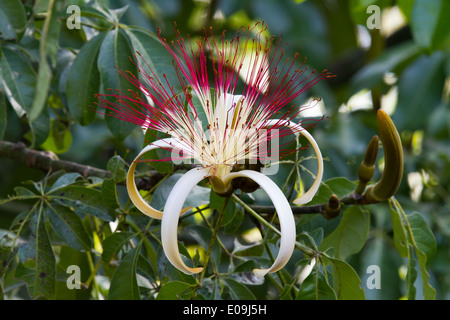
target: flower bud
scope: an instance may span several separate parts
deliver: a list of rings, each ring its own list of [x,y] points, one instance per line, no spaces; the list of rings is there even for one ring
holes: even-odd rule
[[[329,199],[327,204],[325,208],[325,211],[323,215],[327,220],[330,220],[337,217],[339,214],[341,209],[340,202],[339,198],[334,194],[332,194]]]
[[[382,141],[385,159],[385,166],[381,179],[373,186],[369,187],[365,194],[365,197],[369,203],[376,203],[390,198],[395,194],[401,182],[403,174],[403,150],[399,134],[393,122],[386,112],[380,109],[377,113],[377,117],[381,141]]]
[[[377,158],[379,143],[379,137],[375,135],[370,141],[367,147],[366,153],[364,158],[360,165],[358,173],[359,179],[359,183],[355,191],[358,194],[362,194],[364,191],[368,182],[370,181],[374,173],[375,169],[375,163]]]

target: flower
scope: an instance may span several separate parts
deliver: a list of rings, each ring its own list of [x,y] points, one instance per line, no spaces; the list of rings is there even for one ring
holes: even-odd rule
[[[262,277],[267,273],[279,271],[288,261],[294,249],[296,236],[294,217],[289,203],[281,190],[266,174],[253,170],[232,171],[235,165],[257,160],[266,165],[273,158],[271,153],[278,152],[278,138],[294,133],[297,138],[301,133],[309,142],[317,155],[318,171],[314,182],[308,191],[295,200],[294,204],[303,204],[310,201],[318,189],[323,175],[322,155],[314,138],[295,119],[302,109],[295,107],[293,100],[322,79],[332,77],[326,70],[320,73],[310,70],[303,61],[297,68],[298,53],[293,59],[285,59],[280,38],[263,36],[268,27],[259,23],[251,28],[241,28],[229,41],[223,31],[220,41],[216,41],[211,27],[210,34],[205,28],[203,36],[193,45],[189,35],[186,42],[176,28],[176,40],[170,43],[159,34],[160,41],[173,58],[175,70],[182,91],[177,93],[166,76],[161,80],[153,69],[144,61],[139,53],[133,57],[143,81],[131,73],[118,70],[120,74],[136,86],[137,90],[130,95],[109,93],[98,95],[100,106],[115,112],[116,117],[139,125],[145,129],[152,129],[166,134],[171,137],[155,141],[142,149],[130,166],[127,176],[127,189],[131,200],[140,211],[153,218],[161,219],[161,234],[163,249],[169,261],[177,268],[187,274],[200,273],[204,268],[189,268],[181,259],[177,242],[178,217],[190,208],[183,209],[183,205],[191,190],[202,180],[208,178],[214,191],[221,195],[229,195],[233,190],[232,179],[245,178],[255,181],[265,191],[272,201],[279,216],[281,236],[278,256],[270,268],[254,270],[255,274]],[[182,176],[169,194],[163,212],[153,209],[139,194],[134,179],[135,168],[140,157],[150,151],[159,148],[172,151],[171,161],[194,159],[202,166],[191,169]],[[241,94],[236,94],[241,77],[243,82]],[[272,152],[267,151],[267,144],[272,144]]]

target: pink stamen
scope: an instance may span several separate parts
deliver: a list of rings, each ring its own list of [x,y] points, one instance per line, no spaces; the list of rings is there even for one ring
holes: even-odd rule
[[[318,73],[306,66],[306,59],[298,65],[298,53],[291,59],[287,59],[280,38],[266,37],[267,27],[264,23],[259,23],[252,27],[240,28],[231,40],[227,40],[225,30],[222,34],[220,41],[216,41],[212,28],[203,30],[203,36],[194,43],[188,35],[186,42],[175,25],[175,40],[169,43],[162,35],[159,29],[158,36],[162,44],[173,59],[174,69],[183,92],[177,94],[165,75],[159,76],[138,52],[130,58],[139,71],[140,78],[130,72],[117,69],[118,73],[136,87],[136,91],[129,91],[127,95],[123,92],[98,94],[98,105],[106,110],[106,114],[141,126],[173,135],[186,144],[194,144],[193,148],[211,161],[215,161],[215,155],[211,153],[204,130],[198,127],[199,114],[204,112],[209,120],[208,129],[219,129],[219,123],[225,123],[225,130],[218,135],[214,133],[217,140],[214,148],[220,148],[215,152],[225,152],[231,122],[236,123],[244,133],[253,130],[268,129],[266,133],[259,136],[258,142],[268,144],[275,137],[280,138],[293,133],[291,129],[286,128],[283,124],[297,117],[301,111],[312,106],[295,107],[294,100],[321,80],[333,77],[327,70]],[[235,95],[240,81],[244,82],[242,91],[243,101],[239,102],[235,99],[230,109],[227,94]],[[245,157],[258,146],[252,145],[253,140],[244,134],[243,138],[246,151],[237,157]],[[224,110],[226,119],[215,119],[215,110],[219,103],[229,110]],[[265,121],[272,118],[280,119],[276,125],[266,128]],[[196,95],[202,103],[201,110],[194,105],[192,94]],[[320,119],[309,119],[309,126],[315,126]],[[298,129],[305,128],[305,120],[298,123]],[[248,67],[246,74],[241,74],[245,63]],[[258,157],[269,157],[268,151]],[[228,161],[228,159],[217,159],[217,161]],[[234,111],[238,102],[240,107]]]

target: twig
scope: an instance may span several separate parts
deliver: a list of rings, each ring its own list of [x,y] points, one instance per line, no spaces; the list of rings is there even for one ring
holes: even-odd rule
[[[25,164],[29,167],[36,168],[46,171],[53,171],[64,170],[68,172],[77,172],[81,174],[85,177],[94,176],[101,178],[105,178],[112,177],[112,175],[109,171],[69,161],[58,159],[54,153],[45,151],[40,151],[27,148],[25,144],[21,142],[14,143],[6,141],[0,141],[0,157],[6,157]]]
[[[22,142],[14,143],[6,141],[0,141],[0,157],[6,157],[25,164],[30,167],[40,169],[46,171],[51,171],[64,170],[67,172],[77,172],[81,174],[85,177],[94,176],[105,179],[106,178],[112,177],[112,173],[109,171],[70,161],[62,160],[58,159],[56,155],[50,152],[30,149]],[[142,177],[137,183],[138,189],[151,189],[152,185],[156,184],[162,176],[155,170],[151,170],[147,177]],[[319,214],[324,213],[327,203],[316,205],[298,207],[293,205],[292,210],[294,214]],[[353,193],[339,200],[341,205],[360,204],[369,204],[363,196]],[[273,214],[276,212],[274,206],[247,205],[255,212],[260,213]]]
[[[291,207],[294,214],[320,214],[325,212],[326,207],[328,203],[321,204],[308,206],[303,206],[299,207],[297,206]],[[365,205],[369,204],[364,196],[354,193],[353,193],[341,199],[340,200],[340,205],[350,205],[354,204],[361,205]],[[247,205],[257,213],[274,214],[276,211],[274,206]]]

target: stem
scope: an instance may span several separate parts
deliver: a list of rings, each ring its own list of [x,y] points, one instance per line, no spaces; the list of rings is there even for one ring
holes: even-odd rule
[[[101,263],[100,259],[95,267],[94,266],[94,265],[91,254],[90,252],[87,252],[87,258],[91,274],[89,278],[86,283],[86,287],[89,287],[91,283],[92,282],[96,296],[95,298],[98,300],[99,298],[99,290],[97,282],[95,280],[95,276],[97,273],[99,266],[100,268],[100,261]]]
[[[223,219],[225,211],[229,201],[230,197],[227,197],[225,200],[224,205],[221,211],[220,212],[215,226],[213,232],[209,246],[207,250],[205,263],[205,267],[201,274],[199,279],[199,283],[201,284],[203,279],[206,272],[207,267],[212,249],[213,246]]]
[[[328,203],[322,203],[322,204],[307,206],[299,206],[291,207],[293,214],[320,214],[324,212],[326,207]],[[354,193],[351,194],[340,199],[341,205],[365,205],[369,204],[364,196]],[[257,214],[261,213],[274,214],[276,211],[274,206],[246,205]]]
[[[102,178],[107,178],[113,175],[108,171],[77,163],[58,159],[56,155],[50,152],[40,151],[27,148],[25,144],[21,142],[15,143],[4,141],[0,141],[0,157],[6,157],[25,164],[30,167],[40,169],[46,171],[51,171],[64,170],[68,172],[77,172],[81,174],[85,177],[92,176],[96,176]]]
[[[234,194],[232,196],[234,200],[244,207],[244,209],[260,222],[278,235],[281,236],[281,232],[262,217],[248,205],[244,202],[238,197]],[[296,247],[305,254],[310,256],[314,253],[311,249],[296,241]]]

